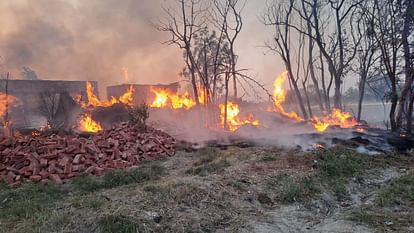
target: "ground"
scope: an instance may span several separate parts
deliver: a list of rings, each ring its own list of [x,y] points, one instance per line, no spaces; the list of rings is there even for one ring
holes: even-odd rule
[[[63,185],[43,184],[26,184],[16,188],[9,188],[3,185],[0,191],[0,232],[103,232],[256,232],[260,233],[273,232],[414,232],[414,204],[414,166],[413,155],[394,154],[371,156],[358,154],[350,149],[338,148],[309,152],[268,147],[254,147],[242,148],[235,146],[220,148],[209,147],[196,150],[184,147],[179,148],[175,156],[157,161],[148,162],[130,170],[109,172],[101,177],[79,177]]]

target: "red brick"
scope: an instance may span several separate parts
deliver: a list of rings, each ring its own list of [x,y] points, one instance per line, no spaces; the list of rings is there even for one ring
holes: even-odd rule
[[[71,173],[72,171],[72,163],[68,162],[68,164],[67,162],[64,168],[64,173],[67,174]]]
[[[50,174],[49,177],[54,183],[58,184],[62,184],[63,182],[58,174]]]
[[[42,178],[40,175],[39,175],[33,175],[29,177],[30,180],[34,182],[38,182],[43,179]]]
[[[48,163],[48,160],[43,158],[41,159],[40,160],[40,166],[43,167],[47,167]]]
[[[73,164],[79,164],[83,156],[82,154],[77,154],[73,160]]]

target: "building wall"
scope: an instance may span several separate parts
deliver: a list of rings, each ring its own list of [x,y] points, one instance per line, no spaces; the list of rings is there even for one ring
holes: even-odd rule
[[[16,127],[37,127],[44,124],[45,118],[44,110],[42,108],[43,103],[41,95],[44,94],[55,94],[59,97],[55,100],[59,102],[59,109],[62,109],[60,98],[64,97],[67,98],[72,98],[69,96],[81,95],[86,96],[86,81],[76,81],[32,80],[8,80],[8,85],[6,80],[0,78],[0,93],[5,93],[7,84],[8,94],[17,98],[17,102],[10,106],[10,118]],[[57,114],[63,121],[67,121],[66,119],[70,117],[71,108],[70,110],[66,105],[66,111]],[[95,93],[97,96],[98,85],[96,81],[91,81],[92,85],[94,86]],[[73,108],[74,106],[69,107]]]

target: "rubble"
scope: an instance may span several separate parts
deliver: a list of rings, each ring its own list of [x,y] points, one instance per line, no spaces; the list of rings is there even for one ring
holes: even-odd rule
[[[100,175],[106,170],[127,168],[138,164],[144,160],[153,160],[162,157],[175,155],[175,139],[166,133],[149,127],[143,128],[137,125],[132,125],[129,123],[121,123],[95,134],[71,134],[63,135],[58,133],[45,135],[30,135],[14,137],[0,137],[0,180],[4,180],[10,185],[16,185],[27,179],[33,182],[44,182],[51,181],[59,184],[70,178],[86,173],[96,175]]]

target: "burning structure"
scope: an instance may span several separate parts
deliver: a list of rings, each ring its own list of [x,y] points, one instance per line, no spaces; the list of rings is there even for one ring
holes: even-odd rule
[[[131,86],[135,90],[132,96],[134,106],[143,103],[151,104],[154,100],[154,90],[165,90],[171,93],[177,93],[179,88],[179,82],[173,82],[175,83],[167,84],[146,85],[144,84],[124,84],[112,86],[107,87],[107,92],[108,96],[112,96],[118,98],[124,94]]]
[[[4,95],[6,93],[14,99],[8,103],[8,107],[13,111],[9,111],[10,117],[13,121],[13,125],[18,128],[29,127],[39,127],[44,126],[47,121],[51,122],[52,121],[59,125],[67,123],[71,121],[72,112],[76,109],[77,106],[73,99],[74,96],[79,95],[85,95],[87,92],[87,82],[85,81],[42,80],[10,80],[0,79],[0,92]],[[94,81],[88,83],[96,90],[98,84]],[[5,101],[2,102],[2,108],[6,105]],[[93,94],[98,95],[98,91]]]

